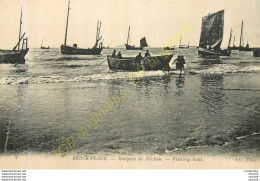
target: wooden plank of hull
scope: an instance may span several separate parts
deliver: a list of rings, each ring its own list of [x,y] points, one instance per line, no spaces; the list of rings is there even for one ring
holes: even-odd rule
[[[108,57],[108,65],[111,70],[115,70],[134,71],[138,71],[138,66],[140,71],[141,70],[142,70],[141,64],[141,60],[135,60],[135,57],[128,57],[120,59]],[[169,64],[170,61],[173,56],[173,54],[169,55],[157,56],[150,57],[147,57],[142,60],[144,60],[144,64],[143,64],[146,71],[160,70],[164,70],[163,69],[164,64]]]
[[[230,56],[230,53],[232,52],[225,52],[222,50],[223,51],[218,51],[210,50],[199,47],[198,52],[200,54],[205,55],[220,56]]]
[[[102,48],[92,48],[90,49],[76,48],[68,46],[61,46],[61,52],[62,54],[77,55],[100,55],[100,54],[102,50]]]
[[[137,47],[126,44],[125,43],[126,49],[127,50],[142,50],[144,48],[142,47]]]
[[[260,48],[255,48],[254,47],[253,52],[254,57],[260,57]]]
[[[16,50],[0,50],[0,63],[3,64],[16,64],[14,63],[20,64],[24,64],[25,62],[25,58],[24,58],[28,51],[29,51],[28,47],[27,49],[19,50],[20,51]]]

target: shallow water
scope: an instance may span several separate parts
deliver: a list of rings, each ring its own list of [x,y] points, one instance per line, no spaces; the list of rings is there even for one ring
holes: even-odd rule
[[[61,55],[58,49],[43,50],[37,49],[31,49],[27,55],[28,69],[28,76],[26,76],[26,65],[8,65],[0,64],[0,108],[1,112],[0,121],[0,153],[19,153],[28,152],[28,147],[31,153],[41,153],[58,154],[58,148],[70,135],[74,138],[70,154],[76,153],[85,154],[164,154],[173,151],[197,147],[220,146],[252,134],[260,132],[260,58],[253,57],[251,52],[242,52],[234,51],[231,56],[212,59],[199,57],[195,48],[170,51],[175,54],[172,60],[179,54],[184,55],[187,63],[185,67],[185,75],[180,76],[175,73],[166,74],[161,71],[145,72],[139,83],[133,84],[129,78],[132,72],[115,72],[108,69],[106,58],[107,53],[111,54],[113,49],[104,50],[100,56],[79,56]],[[109,100],[115,95],[120,96],[120,101],[112,106],[111,111],[104,115],[96,129],[92,128],[81,140],[77,135],[78,130],[82,129],[85,120],[92,118]],[[127,51],[120,49],[123,56],[136,56],[139,51]],[[152,48],[151,54],[159,53],[160,49]],[[27,109],[29,123],[27,126]]]

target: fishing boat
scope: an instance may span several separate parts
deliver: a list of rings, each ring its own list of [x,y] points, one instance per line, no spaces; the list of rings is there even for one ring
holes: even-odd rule
[[[181,49],[187,48],[185,49],[189,48],[189,42],[188,45],[183,45],[181,44],[182,38],[181,36],[180,41],[179,48],[183,48]]]
[[[260,57],[260,48],[255,48],[254,47],[253,52],[254,57]]]
[[[133,71],[138,71],[142,69],[147,71],[158,70],[163,70],[163,67],[168,64],[173,56],[173,54],[169,54],[171,55],[154,56],[150,57],[145,57],[141,59],[136,59],[136,57],[124,57],[119,59],[117,58],[113,58],[109,56],[107,59],[108,61],[108,65],[109,69],[114,70]]]
[[[238,51],[253,51],[253,48],[250,48],[248,42],[248,40],[246,45],[244,48],[244,44],[243,31],[243,22],[242,20],[241,31],[240,40],[240,44],[238,49],[240,50]]]
[[[67,20],[65,34],[65,38],[64,43],[65,44],[61,45],[61,52],[62,54],[79,55],[100,55],[100,54],[102,50],[102,42],[100,42],[102,36],[100,37],[101,22],[99,20],[97,24],[96,42],[93,48],[89,48],[85,49],[83,48],[79,48],[78,49],[77,44],[73,44],[73,46],[68,46],[67,43],[67,34],[69,18],[70,4],[70,0],[68,3]]]
[[[163,50],[174,50],[176,48],[174,46],[170,47],[168,46],[163,48],[165,49]]]
[[[128,31],[127,43],[125,44],[126,48],[126,50],[142,50],[143,48],[148,46],[147,41],[146,43],[146,38],[145,37],[141,38],[140,43],[140,47],[136,47],[133,45],[129,45],[130,37],[130,25]]]
[[[47,46],[49,47],[44,47],[43,45],[43,41],[42,39],[41,48],[42,49],[49,49],[51,47]]]
[[[11,50],[1,50],[0,48],[0,63],[9,64],[24,64],[25,62],[25,56],[29,50],[29,49],[27,46],[28,38],[24,38],[25,34],[25,31],[21,37],[21,33],[22,17],[22,10],[21,8],[20,24],[19,37],[18,42],[15,47]],[[21,42],[22,40],[22,46],[20,50],[20,48]]]
[[[222,51],[220,47],[223,39],[224,18],[224,10],[222,10],[215,13],[209,15],[202,18],[202,22],[200,39],[198,53],[202,55],[217,56],[229,56],[231,52],[231,51],[227,49],[223,50]]]
[[[235,35],[233,41],[233,45],[234,46],[230,47],[230,50],[238,50],[240,48],[236,46],[235,45]]]

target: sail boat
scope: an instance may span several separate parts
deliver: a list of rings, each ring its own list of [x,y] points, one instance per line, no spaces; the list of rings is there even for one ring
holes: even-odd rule
[[[198,53],[203,55],[224,56],[229,56],[231,52],[231,51],[227,49],[222,51],[220,47],[223,39],[224,18],[224,10],[222,10],[215,13],[209,15],[202,18],[202,23],[200,39]]]
[[[135,47],[134,45],[130,45],[128,44],[130,37],[130,25],[128,31],[127,43],[125,44],[126,48],[126,50],[142,50],[143,48],[148,46],[147,41],[146,43],[146,38],[145,37],[141,38],[140,43],[140,47]]]
[[[238,50],[239,47],[236,47],[235,44],[235,35],[233,41],[233,46],[229,48],[231,49],[229,50]]]
[[[48,47],[44,47],[43,45],[43,41],[42,39],[41,48],[42,49],[49,49],[49,45]]]
[[[181,42],[182,38],[181,36],[180,41],[179,48],[189,48],[189,42],[188,45],[181,45]]]
[[[61,45],[61,52],[62,54],[79,55],[100,55],[100,54],[102,50],[102,42],[100,42],[100,41],[102,37],[100,37],[101,22],[98,19],[97,28],[96,41],[95,45],[91,48],[86,49],[80,48],[77,47],[77,44],[73,44],[73,47],[67,45],[67,33],[69,17],[70,6],[70,2],[69,0],[68,5],[67,20],[65,34],[65,38],[64,43],[65,44]]]
[[[0,48],[0,63],[9,63],[13,64],[18,63],[16,64],[21,64],[25,63],[25,59],[24,58],[27,53],[29,50],[29,48],[27,46],[28,38],[23,38],[25,35],[25,31],[21,37],[21,33],[22,17],[22,10],[21,8],[20,24],[19,37],[18,42],[15,47],[11,50],[1,50]],[[20,44],[22,40],[22,47],[20,50]]]
[[[245,48],[244,46],[243,31],[243,22],[242,20],[241,31],[240,40],[239,51],[253,51],[253,48],[249,48],[249,46],[248,41]]]

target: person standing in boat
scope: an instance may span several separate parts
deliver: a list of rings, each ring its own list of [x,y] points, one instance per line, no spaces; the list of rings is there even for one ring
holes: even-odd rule
[[[150,52],[149,54],[149,50],[146,50],[145,57],[151,57]]]
[[[116,58],[121,59],[122,57],[120,50],[119,52],[116,57]]]
[[[112,56],[110,57],[115,58],[116,58],[116,50],[113,50]]]
[[[141,60],[143,57],[142,58],[141,51],[136,57],[135,59],[137,60]]]

